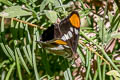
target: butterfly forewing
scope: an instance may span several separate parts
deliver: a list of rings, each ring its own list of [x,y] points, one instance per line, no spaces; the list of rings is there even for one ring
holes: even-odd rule
[[[61,33],[62,33],[61,38],[63,40],[67,42],[68,46],[70,46],[73,52],[76,53],[77,46],[78,42],[79,35],[80,23],[80,19],[79,15],[77,11],[73,11],[68,17],[61,21],[59,25]]]

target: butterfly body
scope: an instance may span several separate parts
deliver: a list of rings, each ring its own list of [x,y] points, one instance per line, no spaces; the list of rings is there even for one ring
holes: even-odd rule
[[[45,30],[41,36],[41,37],[40,41],[38,41],[41,45],[44,48],[53,53],[67,57],[71,57],[72,55],[72,54],[76,53],[77,46],[78,42],[79,35],[80,23],[80,19],[79,15],[77,11],[73,11],[67,18],[63,19],[60,23],[56,23],[54,24],[46,30]]]

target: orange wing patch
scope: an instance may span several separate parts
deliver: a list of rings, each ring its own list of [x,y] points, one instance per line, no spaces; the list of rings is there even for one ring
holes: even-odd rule
[[[74,27],[79,28],[80,28],[80,19],[77,14],[73,14],[70,18],[70,20],[69,18],[70,22]]]
[[[57,40],[53,42],[55,42],[55,43],[63,45],[67,45],[68,44],[64,41],[60,40]]]

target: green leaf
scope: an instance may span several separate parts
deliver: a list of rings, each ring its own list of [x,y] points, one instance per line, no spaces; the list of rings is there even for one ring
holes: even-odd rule
[[[27,3],[27,0],[19,0],[22,1],[20,2]]]
[[[105,43],[108,42],[108,40],[110,40],[111,37],[110,37],[110,34],[108,34],[108,31],[106,30],[105,25],[104,28],[102,28],[102,24],[103,24],[102,20],[100,20],[100,17],[97,23],[100,30],[99,30],[99,36],[100,38]],[[103,36],[105,37],[103,38]],[[105,32],[103,33],[103,32]],[[104,40],[103,39],[104,39]]]
[[[57,20],[57,13],[55,11],[45,10],[45,13],[49,20],[53,23],[55,23]]]
[[[60,6],[60,4],[58,0],[50,0],[51,3],[56,7]]]
[[[0,16],[4,16],[6,18],[11,18],[19,16],[27,16],[33,14],[30,12],[26,12],[28,11],[23,10],[21,6],[14,6],[10,7],[6,9],[0,13]]]
[[[0,0],[0,2],[2,2],[4,4],[9,5],[7,6],[12,6],[12,3],[10,1],[6,0]]]
[[[114,80],[120,80],[120,73],[119,75],[118,71],[114,70],[112,70],[106,73],[106,74],[110,76],[112,76],[116,79]]]
[[[113,32],[111,35],[112,38],[120,38],[120,33],[116,32],[117,33]]]
[[[49,0],[45,0],[43,1],[42,2],[40,7],[40,11],[41,13],[44,9],[46,5],[49,5],[47,4],[51,1]]]

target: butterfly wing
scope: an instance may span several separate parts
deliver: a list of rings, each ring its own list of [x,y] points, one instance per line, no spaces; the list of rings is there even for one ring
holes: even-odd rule
[[[77,46],[78,42],[79,35],[80,23],[80,19],[79,15],[77,11],[73,11],[68,17],[63,20],[58,24],[54,24],[46,30],[45,30],[41,36],[41,37],[40,41],[37,42],[41,43],[44,48],[47,48],[51,51],[58,54],[58,53],[61,54],[65,54],[67,57],[72,55],[71,54],[72,53],[76,53]],[[70,54],[66,54],[69,53],[70,53]],[[60,52],[57,52],[58,51]]]
[[[65,41],[66,42],[68,46],[70,46],[73,52],[76,53],[78,41],[80,28],[80,19],[79,15],[77,11],[73,11],[69,16],[60,22],[59,26],[61,34],[61,40]]]

